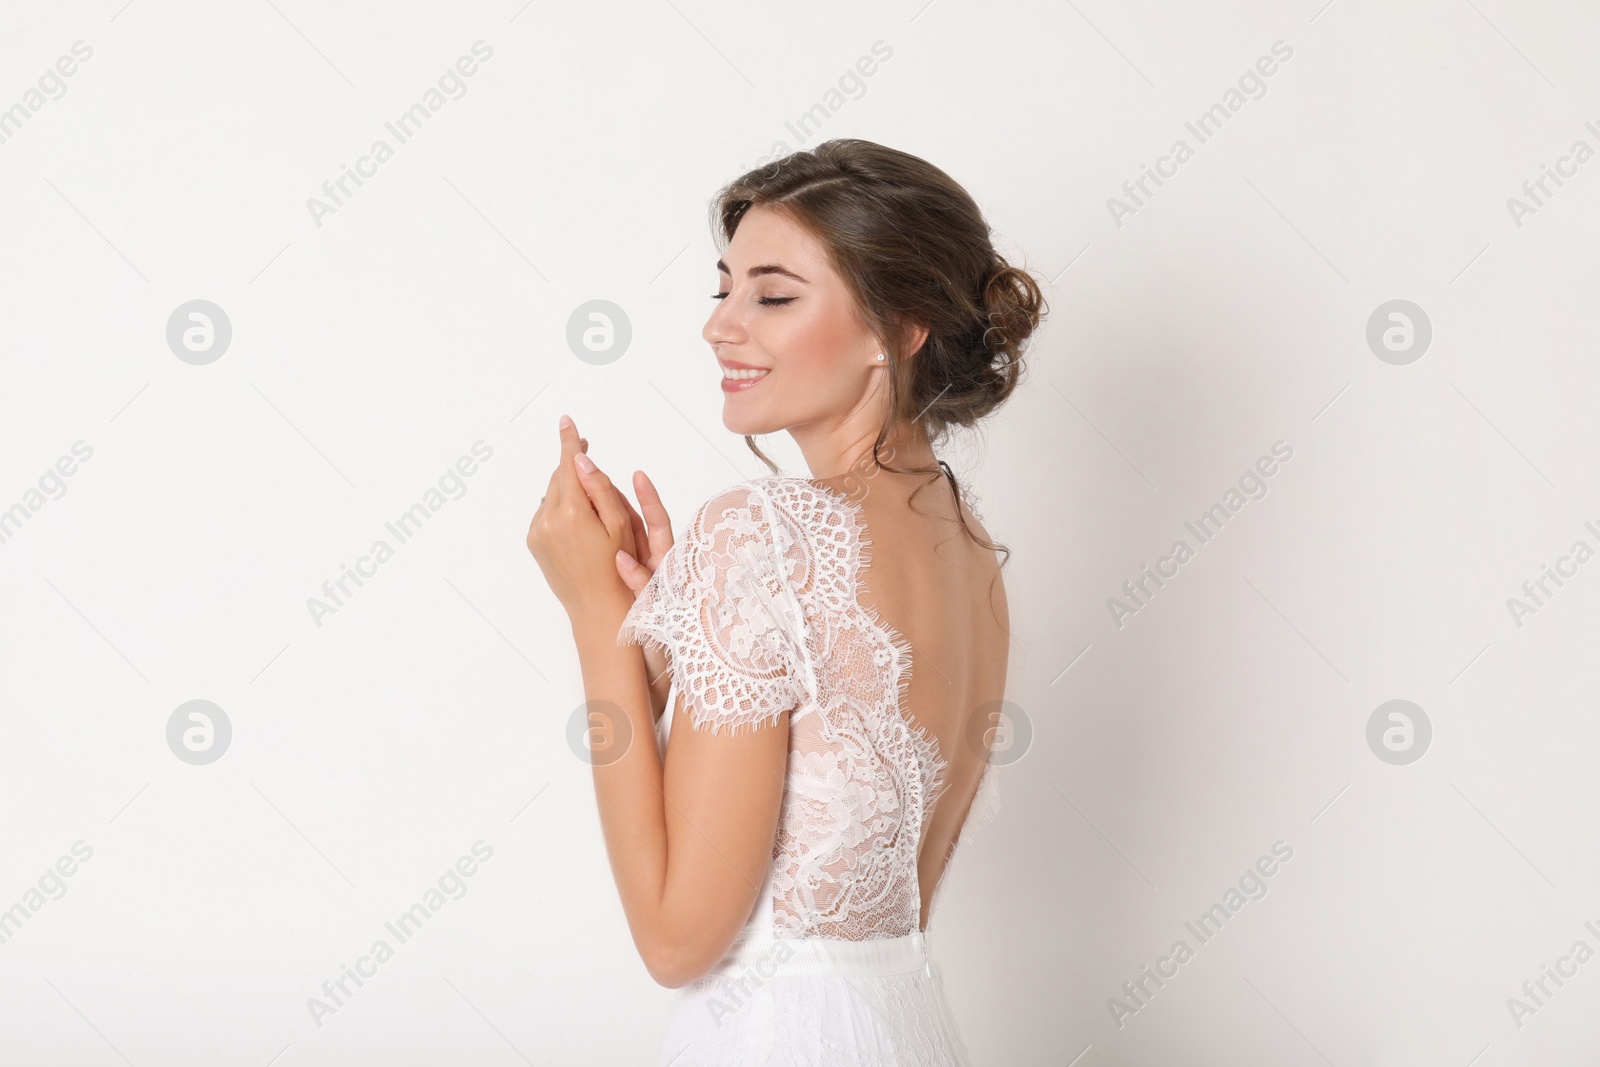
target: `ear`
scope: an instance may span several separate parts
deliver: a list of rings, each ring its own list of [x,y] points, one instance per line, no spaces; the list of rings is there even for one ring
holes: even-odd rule
[[[901,330],[901,335],[908,358],[920,351],[930,333],[927,327],[919,324],[905,324]]]

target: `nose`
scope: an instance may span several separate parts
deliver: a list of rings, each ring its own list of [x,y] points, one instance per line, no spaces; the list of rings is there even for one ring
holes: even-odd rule
[[[730,292],[729,296],[717,301],[702,330],[702,338],[715,348],[721,345],[736,345],[748,340],[748,332],[739,305],[735,303],[735,298]]]

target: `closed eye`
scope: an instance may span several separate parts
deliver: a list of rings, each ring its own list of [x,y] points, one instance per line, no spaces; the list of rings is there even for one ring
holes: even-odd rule
[[[792,297],[763,297],[758,299],[758,303],[767,306],[783,306],[797,298]],[[726,292],[720,292],[710,295],[713,300],[722,300],[727,298],[730,294]]]

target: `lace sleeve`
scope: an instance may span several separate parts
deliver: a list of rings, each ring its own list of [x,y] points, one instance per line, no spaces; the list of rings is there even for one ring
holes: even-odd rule
[[[767,725],[798,705],[805,695],[796,656],[804,631],[782,555],[774,549],[773,518],[763,495],[743,482],[710,498],[696,513],[686,532],[679,536],[629,610],[618,636],[618,644],[648,644],[666,651],[673,674],[673,684],[695,729],[719,733]]]

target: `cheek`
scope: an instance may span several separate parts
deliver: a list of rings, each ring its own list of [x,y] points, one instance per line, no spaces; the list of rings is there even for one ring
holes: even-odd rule
[[[796,379],[801,377],[834,379],[845,366],[859,343],[856,333],[844,317],[814,305],[779,316],[774,316],[763,339],[775,361]]]

